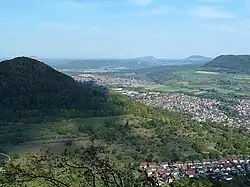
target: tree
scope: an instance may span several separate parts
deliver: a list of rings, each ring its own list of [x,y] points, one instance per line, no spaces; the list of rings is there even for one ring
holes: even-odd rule
[[[153,158],[154,157],[152,153],[149,153],[146,157],[146,159],[144,159],[148,162],[152,162]]]
[[[186,187],[190,185],[190,179],[186,176],[185,175],[181,182],[181,186]]]
[[[213,151],[209,152],[209,158],[212,159],[218,159],[220,157],[220,153],[217,151]]]
[[[28,185],[37,186],[51,186],[62,187],[79,186],[102,187],[125,187],[129,186],[134,187],[151,185],[156,183],[154,179],[147,176],[147,172],[136,170],[136,166],[132,164],[126,165],[121,167],[113,163],[109,158],[100,156],[106,153],[105,149],[99,146],[95,146],[93,140],[87,148],[82,148],[80,154],[71,153],[66,150],[62,155],[55,155],[49,151],[42,152],[41,154],[34,155],[29,157],[24,165],[17,165],[10,163],[4,171],[0,173],[0,183],[6,186],[24,186]]]
[[[71,147],[73,143],[72,140],[67,140],[65,143],[65,145],[70,147],[70,145]]]

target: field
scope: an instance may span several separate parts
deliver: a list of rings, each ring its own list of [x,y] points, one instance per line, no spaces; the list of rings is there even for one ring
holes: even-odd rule
[[[148,85],[143,88],[150,91],[163,92],[171,92],[169,93],[178,92],[187,92],[191,90],[189,89],[181,86],[175,85],[176,86],[165,85],[158,84],[154,85]]]
[[[217,95],[215,94],[230,95],[246,97],[250,97],[250,77],[247,75],[241,75],[221,73],[207,72],[201,72],[201,71],[197,73],[196,69],[189,69],[183,70],[174,72],[174,76],[170,78],[166,78],[162,84],[150,85],[146,86],[145,89],[150,91],[173,92],[181,92],[186,93],[197,96],[202,95],[210,94]],[[162,75],[161,78],[162,80]]]
[[[205,97],[217,97],[218,95],[225,96],[241,97],[248,98],[250,97],[250,76],[246,74],[234,74],[218,72],[205,71],[201,71],[199,66],[195,65],[185,65],[181,66],[170,66],[158,67],[146,68],[134,71],[135,70],[130,70],[115,72],[110,72],[107,74],[100,74],[104,76],[130,78],[135,79],[146,80],[153,83],[145,86],[138,90],[146,91],[167,92],[171,93],[178,92],[185,93],[191,95]]]
[[[228,96],[248,98],[250,97],[250,76],[246,74],[234,74],[218,72],[205,71],[201,71],[199,66],[195,65],[184,65],[182,66],[168,66],[147,68],[136,70],[122,70],[114,72],[102,73],[93,73],[96,74],[106,76],[128,78],[146,80],[153,83],[140,88],[139,90],[146,91],[167,92],[171,93],[180,92],[185,93],[191,95],[205,97],[217,97],[218,95],[225,96],[230,97]],[[77,75],[73,72],[67,72],[67,74],[72,75]]]

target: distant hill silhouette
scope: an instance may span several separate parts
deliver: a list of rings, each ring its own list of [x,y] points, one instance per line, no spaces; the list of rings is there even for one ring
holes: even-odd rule
[[[71,61],[67,63],[60,65],[58,65],[58,68],[63,69],[78,69],[97,68],[106,67],[113,68],[124,67],[134,69],[136,69],[144,67],[151,67],[155,65],[160,60],[157,60],[152,57],[141,57],[143,58],[127,59],[91,59],[81,60]]]
[[[209,57],[205,57],[200,55],[193,55],[191,56],[190,56],[184,60],[186,60],[197,61],[202,63],[203,62],[208,62],[212,60],[213,59]]]
[[[211,61],[205,64],[202,68],[202,69],[206,70],[222,72],[233,73],[245,73],[249,74],[250,72],[250,55],[222,55],[217,57]]]
[[[21,110],[30,110],[34,111],[36,110],[45,112],[48,111],[66,109],[85,110],[98,108],[107,99],[106,95],[107,90],[87,85],[83,85],[74,81],[74,79],[55,70],[44,63],[27,57],[20,57],[9,60],[3,61],[0,64],[0,99],[0,112],[8,110],[14,111]]]
[[[137,70],[138,69],[145,68],[149,68],[158,66],[175,65],[196,64],[204,64],[212,59],[210,58],[197,55],[193,56],[191,56],[185,59],[166,59],[156,58],[153,56],[148,56],[136,58],[126,59],[94,59],[74,60],[70,60],[66,63],[62,64],[58,64],[55,66],[59,69],[78,69],[97,68],[106,67],[113,68],[124,67]]]

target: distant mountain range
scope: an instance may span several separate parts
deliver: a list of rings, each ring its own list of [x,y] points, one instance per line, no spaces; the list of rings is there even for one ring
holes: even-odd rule
[[[80,60],[70,61],[66,63],[58,65],[56,65],[56,68],[63,69],[77,69],[98,68],[106,68],[104,67],[113,68],[124,67],[132,69],[137,69],[151,67],[164,65],[172,65],[193,64],[204,64],[209,61],[213,59],[211,58],[206,57],[195,55],[197,56],[191,56],[187,58],[183,59],[173,59],[175,60],[169,59],[159,59],[152,56],[148,56],[144,57],[129,59],[90,59]]]
[[[205,70],[220,72],[233,73],[244,73],[249,74],[250,72],[250,55],[223,55],[219,56],[214,59],[203,65],[202,69]]]

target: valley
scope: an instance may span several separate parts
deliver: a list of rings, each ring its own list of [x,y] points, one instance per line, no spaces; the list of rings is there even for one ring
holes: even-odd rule
[[[91,74],[83,72],[78,72],[78,75],[74,75],[73,78],[80,82],[90,82],[109,86],[109,88],[118,93],[123,94],[151,106],[155,106],[190,115],[194,119],[201,121],[211,120],[211,121],[236,127],[244,126],[248,129],[250,128],[250,118],[249,114],[250,106],[250,82],[247,74],[234,74],[200,71],[200,66],[194,65],[185,65],[181,66],[170,66],[156,67],[136,70],[136,71],[131,70],[109,73],[92,72]]]
[[[221,91],[231,83],[227,81],[230,75],[199,70],[199,65],[167,66],[133,70],[129,69],[101,71],[97,69],[72,71],[60,69],[59,72],[36,60],[23,57],[1,63],[0,67],[3,77],[1,84],[6,92],[0,92],[4,101],[1,106],[0,138],[1,152],[10,156],[12,164],[26,164],[26,159],[37,158],[31,155],[43,155],[43,151],[50,150],[56,156],[63,160],[69,157],[63,154],[72,154],[77,157],[72,160],[78,159],[77,155],[94,141],[96,146],[100,146],[105,150],[105,154],[113,163],[125,165],[133,163],[139,168],[140,162],[154,163],[173,163],[210,160],[209,162],[222,159],[228,160],[228,158],[234,156],[245,159],[244,172],[247,172],[248,160],[250,148],[249,125],[249,98],[245,95],[234,94],[235,87],[226,88],[231,92]],[[178,176],[170,176],[171,180],[182,180],[193,171],[197,177],[199,172],[193,169],[184,172],[180,171]],[[248,81],[241,82],[245,75],[241,74],[235,78],[242,89],[246,93]],[[241,173],[234,177],[229,177],[230,181],[242,177]],[[149,176],[153,177],[150,168],[146,168]],[[205,89],[205,83],[213,85],[209,89]],[[169,177],[160,179],[169,184]],[[161,171],[160,166],[155,165],[157,173]],[[224,174],[220,174],[222,180],[227,180]],[[171,165],[170,171],[181,170],[181,168],[173,169]],[[191,92],[192,88],[193,84],[197,92]],[[23,84],[23,88],[14,85]],[[218,177],[219,173],[214,173],[215,177]],[[29,90],[28,95],[23,89]],[[213,168],[212,173],[219,168]],[[231,171],[236,167],[230,166]],[[39,95],[39,97],[32,97],[32,95]],[[71,78],[64,74],[72,75]],[[220,76],[219,80],[214,76]],[[18,100],[19,96],[24,100]],[[169,172],[166,168],[163,172]],[[191,181],[194,177],[188,177]],[[6,111],[6,106],[10,106]]]
[[[250,187],[250,31],[250,13],[250,0],[192,0],[180,1],[168,0],[4,0],[0,0],[0,42],[0,187]]]

